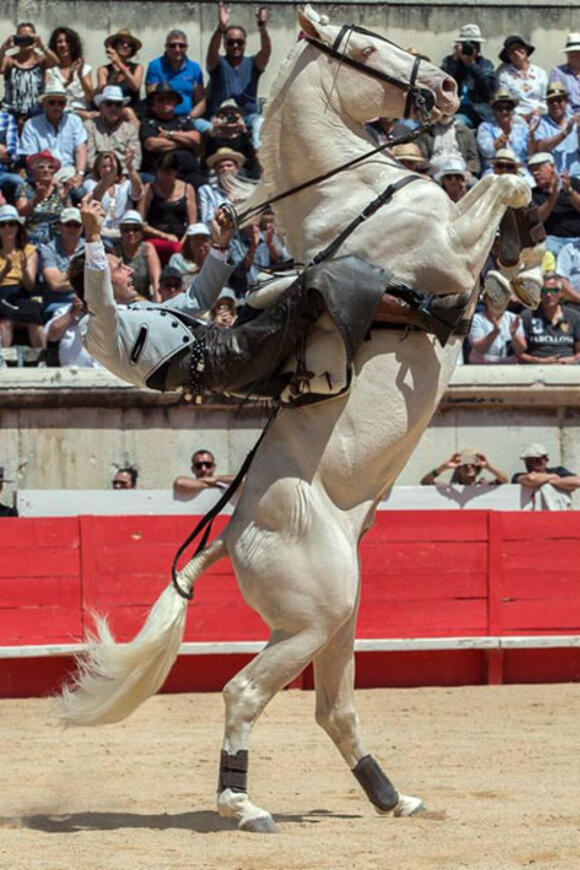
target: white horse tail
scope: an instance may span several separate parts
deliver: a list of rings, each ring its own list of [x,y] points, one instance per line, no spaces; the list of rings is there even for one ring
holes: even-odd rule
[[[56,700],[56,718],[65,726],[84,726],[114,723],[126,718],[141,704],[160,689],[177,657],[183,636],[188,601],[170,584],[157,599],[139,633],[129,643],[117,643],[111,633],[106,618],[95,616],[96,634],[88,636],[86,649],[76,658],[77,671],[69,685],[64,686]],[[228,553],[222,538],[217,538],[210,546],[192,559],[177,576],[180,587],[189,592],[204,570]]]

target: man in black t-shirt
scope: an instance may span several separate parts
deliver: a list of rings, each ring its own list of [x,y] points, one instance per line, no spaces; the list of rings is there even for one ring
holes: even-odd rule
[[[547,234],[546,246],[556,257],[561,248],[569,241],[580,238],[580,178],[572,177],[564,170],[558,177],[553,155],[544,151],[533,155],[528,162],[528,167],[533,175],[536,186],[532,192],[533,201],[538,205],[539,214]]]
[[[531,443],[523,452],[520,457],[524,462],[526,468],[526,472],[514,474],[511,480],[512,484],[519,484],[531,489],[537,489],[546,484],[550,484],[561,492],[569,494],[580,487],[580,476],[571,471],[563,466],[548,467],[549,455],[545,446],[540,443]]]
[[[17,510],[14,507],[10,507],[4,504],[0,503],[0,518],[7,517],[14,517],[18,516]],[[4,467],[0,466],[0,494],[2,491],[4,483],[11,483],[15,481],[6,480],[4,474]]]
[[[522,324],[524,333],[523,348],[518,354],[518,360],[522,363],[549,364],[574,364],[580,362],[580,314],[575,309],[561,304],[562,292],[561,279],[557,276],[545,278],[541,293],[540,307],[536,311],[526,310],[522,316]]]
[[[175,107],[182,102],[182,97],[167,84],[162,84],[148,96],[149,111],[147,117],[142,120],[140,127],[140,138],[142,143],[143,157],[142,171],[154,175],[158,158],[171,151],[176,157],[178,162],[178,177],[196,188],[208,180],[200,170],[198,156],[201,152],[201,135],[195,128],[194,120],[188,116],[175,114]]]

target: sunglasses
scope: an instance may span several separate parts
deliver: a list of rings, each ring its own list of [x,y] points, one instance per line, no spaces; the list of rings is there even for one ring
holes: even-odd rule
[[[118,101],[108,100],[103,100],[101,104],[107,107],[113,107],[121,109],[122,107],[122,103]]]
[[[187,48],[187,43],[183,42],[171,42],[173,43],[168,43],[168,47],[171,48]]]
[[[517,173],[517,167],[510,163],[495,162],[494,166],[496,171],[501,171]]]
[[[143,227],[139,226],[121,226],[120,229],[121,233],[129,234],[130,233],[141,232]]]
[[[542,287],[541,291],[542,295],[551,295],[556,294],[561,292],[562,288],[560,287]]]
[[[0,229],[8,227],[14,228],[20,226],[20,225],[17,221],[13,220],[7,220],[9,221],[4,221],[0,223]]]
[[[120,39],[114,44],[117,46],[127,46],[132,47],[133,43],[129,40],[125,39]]]
[[[226,43],[228,47],[242,46],[246,43],[244,39],[227,39]]]
[[[198,461],[193,464],[193,466],[196,470],[200,470],[205,468],[209,469],[215,467],[215,463],[207,461]]]
[[[52,106],[65,107],[66,105],[66,101],[64,100],[48,99],[45,101],[47,105]]]

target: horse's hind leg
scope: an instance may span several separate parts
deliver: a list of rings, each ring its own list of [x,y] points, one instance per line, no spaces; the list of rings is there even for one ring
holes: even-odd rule
[[[343,625],[314,660],[316,695],[316,720],[332,739],[369,799],[380,813],[392,813],[396,816],[409,816],[425,808],[420,799],[398,793],[378,763],[368,752],[360,736],[354,697],[354,629],[357,615],[355,611],[351,619]]]

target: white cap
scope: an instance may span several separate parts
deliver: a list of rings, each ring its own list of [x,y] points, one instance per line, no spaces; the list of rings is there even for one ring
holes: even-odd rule
[[[461,174],[465,178],[468,176],[466,164],[463,158],[458,156],[448,158],[438,171],[436,173],[434,177],[438,183],[444,176],[452,174]]]
[[[548,457],[549,455],[548,451],[544,445],[540,443],[536,442],[529,445],[523,452],[519,458],[523,460],[529,458],[537,458]]]
[[[538,152],[531,156],[528,161],[528,167],[539,165],[545,163],[555,164],[555,161],[553,155],[547,152]]]
[[[124,97],[123,93],[120,87],[116,85],[106,85],[102,91],[94,97],[94,102],[97,107],[99,107],[103,101],[111,101],[120,103],[124,106],[130,102],[130,97]]]
[[[74,207],[68,207],[61,212],[59,216],[59,222],[62,224],[73,221],[79,223],[77,224],[82,224],[82,220],[80,210]]]
[[[209,237],[211,234],[208,228],[205,224],[201,222],[197,222],[188,226],[186,232],[186,236],[193,236],[200,235]]]

